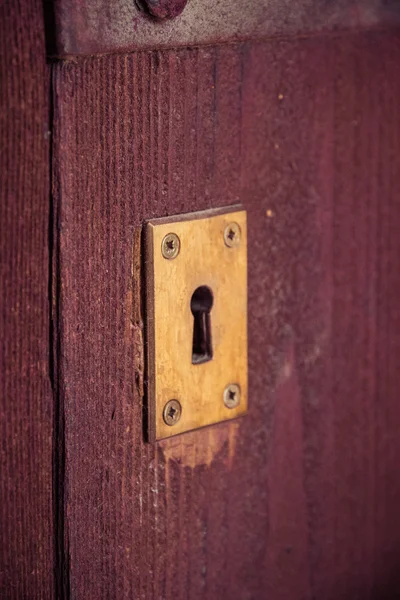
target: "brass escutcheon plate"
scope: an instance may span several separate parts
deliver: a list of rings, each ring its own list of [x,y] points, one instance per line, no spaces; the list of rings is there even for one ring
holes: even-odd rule
[[[154,441],[212,424],[232,419],[246,413],[248,398],[247,365],[247,239],[246,212],[239,206],[152,220],[145,225],[146,305],[149,441]],[[194,315],[191,308],[191,298],[196,289],[205,287],[211,290],[213,300],[206,331],[211,335],[212,357],[193,364],[194,332]]]

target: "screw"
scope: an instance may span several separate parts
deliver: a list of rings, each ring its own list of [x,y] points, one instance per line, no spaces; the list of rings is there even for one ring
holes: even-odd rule
[[[235,408],[240,404],[240,396],[241,394],[239,385],[235,384],[229,384],[225,389],[223,394],[224,402],[225,406],[230,409]]]
[[[167,402],[164,408],[163,412],[163,416],[164,420],[167,425],[172,426],[176,424],[180,419],[182,412],[182,408],[180,403],[178,400],[172,399]]]
[[[159,19],[172,19],[178,16],[183,10],[187,4],[187,0],[144,0],[147,8],[151,15]]]
[[[180,240],[178,236],[174,233],[168,233],[162,241],[162,246],[161,248],[163,257],[167,259],[174,259],[179,254],[180,250]]]
[[[226,245],[231,248],[240,245],[241,232],[240,228],[238,224],[234,222],[232,222],[225,228],[224,233],[224,241]]]

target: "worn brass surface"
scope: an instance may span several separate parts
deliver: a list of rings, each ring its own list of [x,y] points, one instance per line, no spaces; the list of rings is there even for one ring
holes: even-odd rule
[[[145,238],[146,248],[147,337],[149,440],[154,441],[242,415],[247,411],[247,247],[246,212],[238,207],[154,220],[146,224]],[[192,353],[194,318],[191,309],[191,299],[194,291],[202,285],[212,289],[213,303],[210,314],[211,334],[213,352],[212,359],[200,364],[192,364]],[[173,261],[163,257],[162,245],[166,235],[175,233],[180,239],[180,252]],[[166,424],[163,414],[164,408],[170,399],[178,400],[182,408],[180,419],[172,426]],[[240,404],[230,409],[224,404],[224,391],[231,383],[240,387]],[[227,226],[234,222],[240,230],[240,243],[232,247],[225,245],[224,234]]]

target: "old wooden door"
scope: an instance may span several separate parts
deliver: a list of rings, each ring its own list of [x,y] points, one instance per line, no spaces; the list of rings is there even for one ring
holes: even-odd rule
[[[2,598],[147,599],[378,600],[400,598],[400,411],[398,397],[400,386],[400,62],[399,11],[395,2],[217,2],[190,0],[178,17],[179,2],[120,2],[60,0],[53,4],[37,0],[0,1],[1,137],[1,297],[0,589]],[[148,444],[143,429],[146,381],[141,232],[145,219],[231,205],[240,202],[248,212],[249,412],[244,418]]]

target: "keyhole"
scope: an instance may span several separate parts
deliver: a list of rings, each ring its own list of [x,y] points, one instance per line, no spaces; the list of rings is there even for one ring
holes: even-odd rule
[[[210,314],[213,304],[213,295],[211,289],[206,286],[199,286],[194,292],[191,299],[191,310],[194,317],[193,339],[192,348],[192,364],[200,364],[209,361],[213,358],[211,327],[211,319]]]

